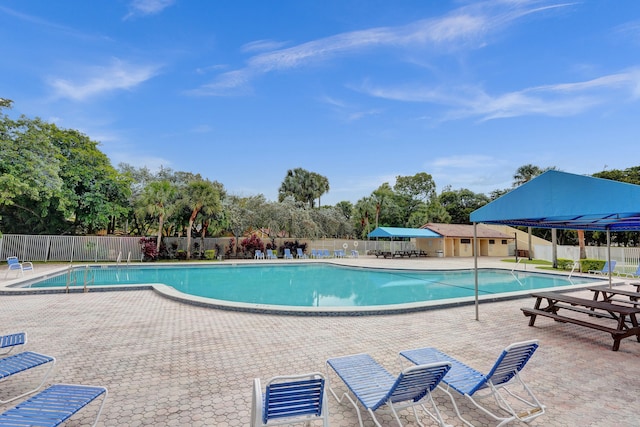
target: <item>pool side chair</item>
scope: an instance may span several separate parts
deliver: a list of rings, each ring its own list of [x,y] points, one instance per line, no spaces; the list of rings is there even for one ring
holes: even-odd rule
[[[267,259],[277,259],[277,256],[274,254],[272,249],[267,249]]]
[[[256,248],[254,255],[254,259],[265,259],[265,255],[264,254],[261,250],[257,249]]]
[[[628,278],[636,278],[640,277],[640,265],[639,265],[634,273],[625,273],[619,274],[622,276]]]
[[[356,250],[351,250],[351,254],[352,258],[359,258],[359,252]]]
[[[512,421],[517,420],[527,423],[545,413],[545,408],[520,377],[519,373],[529,360],[538,347],[538,340],[531,340],[512,344],[504,349],[488,373],[484,374],[472,368],[450,356],[434,348],[425,348],[403,351],[399,354],[414,364],[432,363],[439,361],[446,361],[451,363],[452,368],[442,381],[445,386],[440,387],[449,397],[459,418],[467,425],[473,425],[461,416],[450,389],[464,396],[483,412],[499,422],[498,426],[504,425]],[[482,400],[492,397],[503,413],[492,412],[487,406],[481,404]]]
[[[4,278],[7,278],[10,272],[13,271],[19,272],[22,275],[24,275],[24,272],[27,271],[33,272],[34,268],[32,262],[24,262],[20,263],[17,256],[7,257],[8,268]]]
[[[403,370],[397,377],[391,374],[368,354],[357,354],[327,360],[327,379],[330,367],[344,383],[348,389],[340,398],[330,385],[328,390],[340,404],[346,398],[356,409],[360,426],[364,426],[358,402],[369,412],[376,426],[381,426],[375,415],[377,411],[389,410],[393,415],[398,424],[402,426],[397,410],[411,407],[418,424],[422,426],[416,407],[420,407],[435,421],[441,426],[446,426],[431,394],[451,367],[451,362],[443,361],[410,367]],[[429,402],[433,412],[429,411],[424,405]]]
[[[42,387],[54,367],[56,360],[54,357],[41,354],[29,351],[26,351],[0,359],[0,384],[17,374],[34,368],[48,366],[40,383],[34,388],[15,396],[8,398],[0,398],[0,403],[7,403],[35,392]]]
[[[301,423],[305,424],[314,420],[322,420],[325,427],[329,427],[329,416],[325,388],[325,378],[322,374],[315,372],[311,373],[291,376],[278,376],[270,379],[266,384],[264,394],[259,378],[254,379],[252,404],[251,427],[294,424]]]
[[[108,392],[105,387],[63,384],[54,384],[25,401],[10,409],[0,415],[0,426],[27,426],[50,427],[58,426],[85,407],[98,398],[102,396],[102,401],[98,410],[93,426],[96,425],[101,414]]]
[[[600,270],[589,270],[588,273],[603,275],[604,275],[608,276],[611,270],[611,274],[613,274],[615,269],[616,263],[615,259],[611,261],[606,261],[602,269]]]
[[[331,257],[330,253],[328,249],[323,249],[322,252],[322,258],[329,258]]]
[[[287,259],[293,259],[293,256],[289,248],[285,248],[284,251],[284,258]]]
[[[22,332],[0,336],[0,352],[1,350],[0,356],[4,356],[7,355],[17,348],[26,344],[27,340],[26,333]]]
[[[300,259],[308,259],[308,257],[302,250],[302,248],[297,248],[297,258]]]

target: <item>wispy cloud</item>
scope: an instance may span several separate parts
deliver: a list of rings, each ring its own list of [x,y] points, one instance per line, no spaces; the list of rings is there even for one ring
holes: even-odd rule
[[[215,96],[235,94],[234,90],[249,84],[255,77],[271,72],[293,69],[327,61],[340,56],[357,54],[383,48],[406,49],[420,47],[445,52],[454,51],[470,45],[475,49],[486,44],[485,36],[490,33],[499,31],[505,26],[525,15],[537,13],[554,8],[563,7],[568,4],[557,4],[550,6],[534,7],[538,2],[509,1],[505,2],[484,2],[460,8],[442,17],[417,21],[404,26],[392,27],[381,27],[343,33],[281,49],[272,50],[255,55],[248,59],[245,67],[221,74],[216,80],[192,92]],[[254,46],[250,44],[243,47],[244,52],[252,52],[251,47],[269,48],[265,41],[257,41]]]
[[[362,92],[374,97],[399,101],[441,105],[451,108],[441,116],[442,121],[466,118],[476,118],[482,121],[503,118],[530,115],[542,115],[560,117],[575,115],[611,101],[632,100],[640,98],[640,68],[607,75],[586,81],[538,86],[501,94],[492,95],[480,87],[473,86],[445,87],[427,87],[420,85],[404,85],[400,87],[376,87],[368,83],[359,88]]]
[[[258,40],[246,44],[241,47],[241,51],[246,53],[259,52],[269,51],[279,49],[283,47],[283,46],[287,44],[286,42],[282,42],[271,40]]]
[[[143,16],[157,14],[161,12],[168,7],[174,4],[176,0],[133,0],[129,6],[130,12],[123,18],[126,20],[136,16]]]
[[[88,98],[117,90],[129,90],[152,78],[158,73],[159,67],[154,65],[136,65],[127,63],[116,59],[109,66],[91,67],[86,69],[83,76],[74,80],[57,77],[49,79],[49,84],[53,88],[55,96],[61,98],[67,98],[78,101],[82,101]]]

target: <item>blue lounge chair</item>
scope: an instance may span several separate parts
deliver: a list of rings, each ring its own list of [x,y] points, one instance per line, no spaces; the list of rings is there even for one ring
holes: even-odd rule
[[[297,258],[300,259],[307,259],[308,257],[302,250],[301,248],[297,248]]]
[[[8,354],[18,347],[27,343],[26,333],[21,332],[2,336],[0,336],[0,349],[6,349],[0,355],[6,355]]]
[[[267,382],[265,391],[263,395],[260,379],[254,379],[252,410],[251,421],[251,427],[278,425],[297,423],[306,423],[313,420],[321,419],[325,427],[329,427],[328,412],[328,406],[326,401],[325,384],[325,377],[319,373],[302,374],[304,375],[274,377]]]
[[[322,258],[330,258],[330,253],[328,249],[323,249],[322,252]]]
[[[5,279],[11,271],[15,271],[23,275],[25,271],[33,271],[33,264],[30,262],[25,262],[19,263],[18,257],[12,256],[11,257],[7,257],[8,269],[5,275]]]
[[[55,358],[53,357],[29,351],[23,352],[0,359],[0,383],[17,374],[34,368],[50,364],[44,375],[41,382],[36,387],[17,396],[12,397],[6,400],[0,399],[0,403],[6,403],[27,395],[37,391],[45,382],[52,369],[55,364]]]
[[[441,426],[445,424],[431,395],[431,391],[437,386],[451,367],[450,362],[442,361],[423,365],[413,366],[404,370],[396,377],[391,374],[368,354],[357,354],[327,360],[327,369],[332,368],[341,379],[360,404],[369,412],[375,424],[381,426],[374,414],[377,410],[386,405],[393,414],[398,424],[402,425],[396,410],[411,407],[418,423],[422,426],[415,406],[419,406]],[[339,398],[333,388],[329,386],[329,390],[340,404],[345,396],[356,409],[360,426],[364,426],[357,402],[346,392]],[[434,412],[429,411],[423,404],[428,400]]]
[[[260,249],[256,249],[254,255],[254,259],[265,259],[265,255],[264,254]]]
[[[615,259],[611,261],[606,261],[602,269],[603,270],[589,270],[588,273],[590,273],[604,275],[608,276],[611,271],[612,275],[615,269],[616,263]]]
[[[439,388],[449,395],[458,416],[465,424],[473,426],[462,417],[449,388],[464,396],[485,413],[498,421],[500,426],[517,419],[524,422],[528,422],[545,413],[545,408],[538,400],[526,384],[520,378],[519,373],[534,353],[538,346],[538,340],[532,340],[523,342],[515,343],[505,348],[491,369],[486,375],[470,367],[450,356],[434,348],[424,348],[399,352],[401,356],[416,364],[432,363],[438,361],[447,361],[451,363],[452,367],[449,373],[443,378],[442,383],[447,386]],[[505,411],[506,415],[495,413],[478,402],[484,398],[493,397],[498,407]],[[523,389],[517,393],[512,389],[507,389],[517,382]],[[525,408],[514,408],[513,404],[519,404]]]
[[[102,402],[100,406],[93,426],[95,426],[102,411],[107,395],[107,389],[103,387],[61,384],[55,384],[0,415],[0,426],[25,426],[54,427],[61,424],[97,398],[102,396]]]
[[[267,249],[267,259],[277,259],[277,256],[274,254],[272,249]]]
[[[284,258],[287,259],[293,259],[293,256],[289,248],[285,248],[284,251]]]
[[[351,256],[354,258],[358,258],[359,256],[359,252],[356,250],[351,250]]]

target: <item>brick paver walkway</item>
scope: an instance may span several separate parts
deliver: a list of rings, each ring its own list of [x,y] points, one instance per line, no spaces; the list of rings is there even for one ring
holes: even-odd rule
[[[522,375],[548,409],[546,414],[531,424],[541,426],[630,426],[639,424],[640,382],[640,344],[633,338],[624,339],[618,352],[611,351],[612,339],[608,334],[543,318],[532,329],[518,308],[534,304],[532,299],[480,304],[480,321],[475,321],[473,305],[407,314],[354,317],[299,317],[223,311],[176,302],[150,291],[121,291],[78,294],[24,295],[0,295],[0,334],[22,331],[28,332],[28,349],[56,356],[57,363],[49,382],[105,385],[110,391],[98,426],[245,426],[249,424],[252,380],[283,374],[325,370],[324,360],[335,356],[367,352],[395,374],[399,372],[398,351],[415,347],[435,346],[482,371],[488,370],[502,349],[511,342],[539,338],[541,345]],[[357,426],[357,417],[353,408],[330,399],[329,404],[331,426]],[[478,426],[495,425],[480,412],[458,398],[462,414]],[[444,394],[438,391],[435,396],[447,422],[457,426],[462,425]],[[26,374],[19,381],[17,377],[0,384],[0,394],[9,393],[31,378]],[[90,406],[66,425],[73,426],[87,425],[96,408]],[[416,425],[408,411],[402,411],[406,425]],[[382,415],[383,425],[395,425],[390,416]],[[365,425],[373,426],[369,414],[364,414]],[[0,411],[8,409],[13,404],[3,404]]]

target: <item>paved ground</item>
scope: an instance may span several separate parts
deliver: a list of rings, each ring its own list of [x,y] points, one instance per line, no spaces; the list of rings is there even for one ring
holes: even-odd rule
[[[619,352],[611,351],[612,340],[609,334],[542,318],[531,328],[518,308],[533,305],[530,299],[481,304],[479,322],[472,306],[441,309],[409,314],[350,317],[299,317],[223,311],[176,302],[150,291],[121,291],[78,294],[22,295],[0,295],[0,334],[28,331],[28,349],[56,356],[57,363],[49,382],[59,382],[103,385],[109,388],[109,396],[98,426],[244,426],[249,425],[252,381],[255,376],[265,380],[274,375],[325,370],[325,359],[366,351],[395,374],[400,371],[397,355],[400,350],[432,345],[483,371],[488,370],[504,347],[513,342],[535,338],[540,339],[540,347],[521,375],[547,407],[547,413],[531,424],[541,426],[631,426],[640,424],[637,409],[640,403],[640,344],[632,338],[623,339]],[[351,262],[442,268],[472,265],[472,260],[388,260],[363,258]],[[357,426],[354,408],[329,400],[331,426]],[[477,426],[494,425],[480,412],[459,399],[461,412]],[[447,422],[457,426],[461,425],[445,395],[437,391],[436,400]],[[1,383],[0,398],[15,391],[32,379],[29,373]],[[69,422],[69,426],[87,425],[95,413],[95,404]],[[388,415],[380,417],[384,426],[396,425]],[[405,410],[402,414],[408,425],[417,425]],[[364,414],[365,426],[373,426],[370,415]],[[481,266],[496,264],[495,260],[481,260]],[[39,273],[53,267],[36,266]],[[8,409],[13,404],[3,404],[0,411]]]

